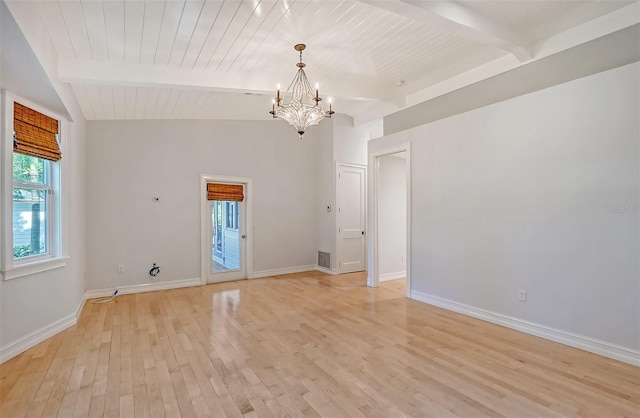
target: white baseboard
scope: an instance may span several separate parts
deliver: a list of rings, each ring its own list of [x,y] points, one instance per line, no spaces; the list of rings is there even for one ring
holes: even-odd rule
[[[87,298],[86,292],[85,292],[79,305],[78,306],[78,307],[75,314],[76,322],[79,320],[81,314],[86,302]]]
[[[311,271],[315,270],[315,265],[307,265],[305,266],[301,266],[286,268],[274,269],[270,270],[254,271],[251,278],[259,278],[273,276],[289,274]]]
[[[317,265],[313,267],[315,268],[314,269],[321,272],[332,275],[336,275],[338,274],[336,271],[322,267]]]
[[[406,271],[401,271],[397,272],[382,274],[379,277],[379,282],[381,282],[398,279],[402,279],[406,278]]]
[[[15,342],[11,343],[6,346],[0,348],[0,364],[1,364],[33,347],[38,344],[55,335],[76,324],[86,301],[86,296],[83,296],[76,310],[76,312],[60,319],[42,328],[31,333]]]
[[[529,334],[594,353],[640,367],[640,352],[632,349],[564,331],[505,315],[489,311],[424,293],[412,289],[410,298],[415,300],[497,324]]]
[[[188,279],[151,283],[123,286],[119,286],[115,288],[110,288],[90,290],[86,292],[86,299],[92,299],[94,298],[111,296],[116,288],[119,295],[156,291],[195,286],[200,286],[202,283],[200,278],[196,278],[194,279]]]

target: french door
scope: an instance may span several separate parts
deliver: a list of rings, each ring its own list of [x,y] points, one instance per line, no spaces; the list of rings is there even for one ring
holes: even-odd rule
[[[203,254],[203,268],[207,283],[213,283],[247,278],[247,208],[245,195],[247,187],[246,183],[237,183],[206,180],[206,187],[209,191],[208,197],[205,202],[203,208],[205,220],[204,224],[205,230],[205,236]],[[241,190],[240,197],[227,197],[223,194],[211,192],[217,186],[228,186]]]

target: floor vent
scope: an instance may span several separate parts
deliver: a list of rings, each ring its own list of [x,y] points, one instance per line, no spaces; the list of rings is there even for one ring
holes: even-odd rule
[[[319,267],[324,267],[322,268],[330,269],[331,267],[330,254],[331,253],[318,251],[318,259],[317,263]]]

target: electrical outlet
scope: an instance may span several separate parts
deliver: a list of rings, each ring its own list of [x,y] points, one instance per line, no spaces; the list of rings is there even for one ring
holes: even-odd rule
[[[526,302],[527,299],[526,290],[524,290],[520,289],[518,293],[518,300],[522,302]]]
[[[122,265],[118,265],[117,269],[118,273],[124,273],[125,269],[126,268]]]

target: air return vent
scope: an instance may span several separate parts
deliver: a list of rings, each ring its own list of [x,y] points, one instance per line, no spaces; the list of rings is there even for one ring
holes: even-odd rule
[[[331,269],[331,265],[330,254],[331,253],[318,251],[318,259],[317,263],[319,267],[322,267],[327,269]]]

